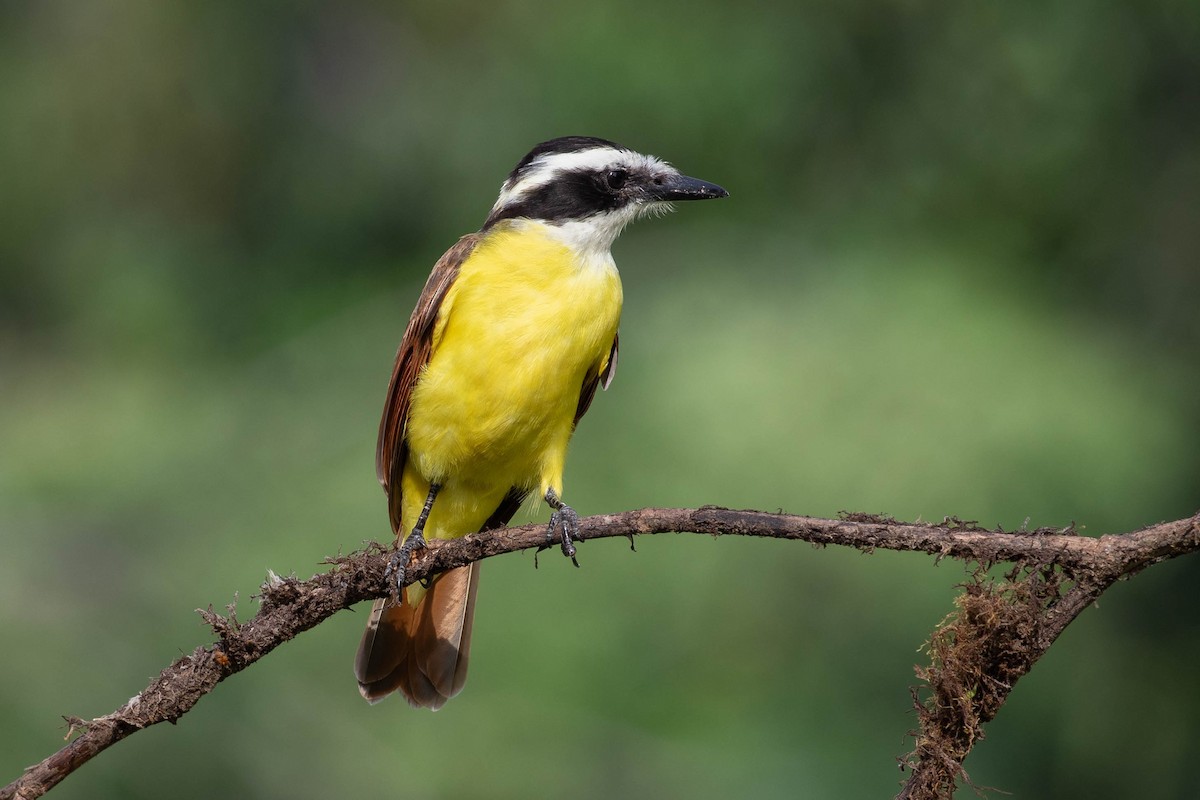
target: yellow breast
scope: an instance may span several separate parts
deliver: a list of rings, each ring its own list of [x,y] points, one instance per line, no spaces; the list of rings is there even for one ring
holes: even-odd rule
[[[572,249],[548,235],[545,224],[525,221],[501,225],[481,242],[460,269],[439,314],[431,359],[414,391],[407,430],[410,463],[425,481],[440,481],[451,494],[468,494],[489,503],[512,487],[562,490],[562,468],[584,379],[605,369],[623,305],[621,283],[611,257],[581,259]]]

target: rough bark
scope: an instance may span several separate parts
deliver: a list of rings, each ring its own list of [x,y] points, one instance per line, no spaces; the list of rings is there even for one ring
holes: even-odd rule
[[[1068,624],[1118,578],[1131,575],[1157,562],[1200,550],[1200,515],[1123,534],[1094,537],[1077,536],[1074,529],[987,530],[951,517],[938,524],[903,523],[886,517],[848,513],[835,520],[706,506],[696,509],[648,509],[581,519],[580,540],[674,532],[767,537],[858,548],[917,551],[981,565],[957,602],[958,608],[934,632],[929,640],[930,666],[917,668],[924,687],[914,691],[920,722],[915,749],[903,762],[912,771],[899,797],[915,800],[949,797],[964,774],[961,764],[1017,682],[1049,648]],[[387,566],[391,550],[375,544],[362,551],[327,561],[333,568],[306,581],[272,575],[262,587],[259,612],[244,623],[209,609],[199,611],[217,635],[217,641],[177,660],[123,707],[96,720],[67,719],[79,737],[0,790],[0,800],[38,798],[91,758],[132,733],[160,722],[174,722],[224,679],[239,672],[295,636],[356,603],[388,594]],[[407,583],[490,556],[548,545],[545,525],[526,525],[436,542],[417,554],[407,572]],[[1000,580],[988,579],[986,568],[1006,561],[1016,566]]]

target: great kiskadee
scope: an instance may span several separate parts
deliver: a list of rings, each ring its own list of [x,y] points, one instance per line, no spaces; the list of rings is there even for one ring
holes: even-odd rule
[[[400,583],[412,552],[425,544],[424,537],[449,538],[505,525],[533,490],[553,509],[548,535],[560,531],[563,553],[574,558],[572,536],[578,532],[578,515],[562,502],[564,462],[569,439],[599,387],[608,388],[616,370],[622,286],[609,248],[626,225],[649,212],[669,209],[669,202],[726,197],[721,186],[684,176],[664,161],[594,137],[563,137],[539,144],[513,168],[481,229],[460,239],[435,265],[409,321],[398,350],[378,436],[376,472],[387,495],[391,523],[398,539],[406,536],[392,563]],[[416,583],[401,590],[399,600],[376,600],[356,658],[355,671],[362,697],[373,703],[399,689],[412,706],[437,709],[462,689],[466,676],[480,567],[478,563],[440,574],[426,589]]]

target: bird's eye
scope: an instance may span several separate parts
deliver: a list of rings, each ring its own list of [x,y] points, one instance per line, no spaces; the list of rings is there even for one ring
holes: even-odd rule
[[[619,190],[624,186],[628,178],[628,172],[625,170],[609,170],[605,176],[605,182],[609,189],[614,191]]]

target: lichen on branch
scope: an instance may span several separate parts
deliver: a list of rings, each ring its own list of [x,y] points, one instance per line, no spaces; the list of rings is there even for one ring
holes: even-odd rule
[[[916,748],[905,763],[912,770],[900,798],[948,798],[962,773],[962,761],[982,735],[981,726],[994,717],[1015,683],[1055,641],[1064,628],[1117,578],[1136,573],[1157,562],[1200,550],[1200,516],[1159,524],[1126,534],[1090,537],[1076,535],[1073,528],[1004,532],[949,518],[938,524],[905,523],[883,516],[847,513],[835,520],[706,506],[695,509],[647,509],[581,519],[579,540],[675,532],[776,538],[850,547],[869,552],[878,549],[915,551],[987,566],[1009,561],[1017,566],[999,585],[977,571],[957,602],[958,609],[941,624],[928,642],[931,664],[917,672],[928,688],[918,693],[919,726]],[[132,733],[160,722],[174,722],[220,683],[273,651],[278,646],[353,604],[391,594],[386,576],[391,549],[372,544],[360,552],[328,560],[333,569],[304,581],[271,575],[262,587],[258,613],[244,623],[208,609],[201,612],[218,640],[177,660],[119,710],[87,722],[68,718],[78,737],[0,790],[0,800],[38,798],[96,755]],[[416,555],[405,576],[408,583],[499,554],[549,546],[545,525],[536,524],[467,535],[462,538],[435,542]]]

